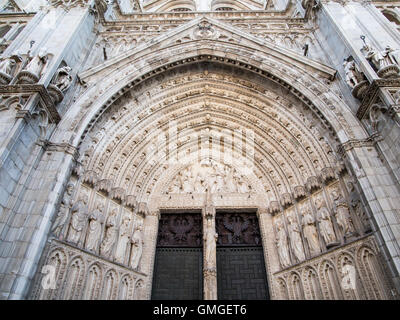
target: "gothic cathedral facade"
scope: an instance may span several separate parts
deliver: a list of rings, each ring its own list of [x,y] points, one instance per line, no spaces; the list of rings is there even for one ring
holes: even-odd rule
[[[180,299],[271,299],[275,300],[344,299],[372,299],[395,300],[400,299],[400,0],[0,0],[0,299],[96,299],[117,300]]]

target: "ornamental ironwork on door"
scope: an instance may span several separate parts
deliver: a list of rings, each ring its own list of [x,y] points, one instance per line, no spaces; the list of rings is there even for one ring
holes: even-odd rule
[[[155,260],[152,293],[152,299],[157,300],[199,300],[203,298],[203,284],[202,269],[203,263],[202,218],[200,213],[187,213],[169,214],[162,214],[160,219]]]
[[[216,219],[216,227],[218,235],[217,246],[217,279],[218,287],[217,292],[219,300],[264,300],[269,299],[268,286],[267,282],[262,244],[258,221],[257,217],[255,213],[231,212],[217,212]]]

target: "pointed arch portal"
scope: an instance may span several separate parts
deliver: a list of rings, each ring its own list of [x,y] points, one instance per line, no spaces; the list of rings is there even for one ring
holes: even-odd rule
[[[79,77],[86,87],[80,98],[70,107],[52,138],[53,143],[69,143],[79,150],[78,164],[70,176],[62,178],[74,185],[74,207],[53,245],[67,248],[75,253],[95,255],[102,261],[103,288],[94,287],[104,298],[113,299],[120,295],[145,299],[169,296],[168,287],[159,281],[164,268],[171,268],[171,275],[183,275],[172,264],[167,248],[171,242],[161,245],[161,238],[168,235],[176,239],[191,239],[192,252],[182,245],[175,250],[187,253],[186,262],[197,261],[187,273],[193,275],[191,289],[203,291],[201,297],[214,299],[228,287],[222,281],[236,281],[238,274],[228,275],[237,252],[253,252],[255,271],[247,278],[258,277],[254,283],[246,282],[247,297],[257,290],[257,298],[301,298],[342,297],[342,290],[338,284],[342,275],[334,268],[309,268],[308,261],[319,258],[324,265],[336,265],[333,248],[361,245],[359,240],[374,242],[361,201],[357,202],[357,210],[349,203],[361,198],[357,191],[349,187],[353,168],[346,168],[338,147],[351,140],[366,138],[366,134],[346,105],[334,92],[330,82],[336,70],[282,48],[246,35],[234,28],[209,19],[199,18],[128,52],[82,73]],[[74,233],[73,240],[67,236],[82,212],[92,212],[102,215],[102,238],[95,247],[87,245],[88,224]],[[88,269],[82,264],[74,274],[77,286],[70,290],[75,298],[86,292],[81,278]],[[199,212],[199,232],[194,239],[186,227],[192,219],[182,220],[188,212]],[[117,288],[122,279],[135,279],[135,285],[125,282],[123,292]],[[244,298],[240,295],[229,295],[226,290],[224,298]],[[165,221],[166,212],[171,220]],[[248,226],[256,220],[254,228]],[[68,269],[63,275],[70,277]],[[363,292],[360,285],[357,295]],[[178,220],[172,223],[174,214]]]

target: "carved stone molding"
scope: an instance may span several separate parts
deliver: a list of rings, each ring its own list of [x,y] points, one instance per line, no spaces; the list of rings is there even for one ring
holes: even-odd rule
[[[87,7],[94,1],[92,0],[50,0],[49,3],[51,6],[56,7],[61,7],[65,9],[66,10],[68,10],[75,7],[83,7],[81,8]]]
[[[53,123],[57,123],[61,120],[60,116],[50,95],[47,90],[43,85],[35,84],[22,84],[18,85],[16,84],[14,85],[0,85],[0,94],[8,95],[17,93],[19,94],[23,93],[24,94],[31,94],[38,93],[44,103],[42,105],[46,110],[49,116],[49,120]]]
[[[345,156],[347,152],[355,148],[359,148],[374,147],[376,143],[380,136],[379,134],[373,134],[375,135],[371,135],[369,138],[362,140],[350,140],[342,144],[338,147],[338,154],[342,156],[343,157]]]
[[[377,98],[380,89],[387,88],[400,88],[400,79],[375,79],[371,84],[367,90],[363,99],[356,114],[357,118],[361,120],[367,116],[370,108],[375,102]]]
[[[75,161],[79,158],[79,153],[78,149],[70,144],[66,143],[54,143],[50,141],[46,140],[47,141],[42,140],[44,146],[46,150],[54,152],[63,152],[72,155]]]

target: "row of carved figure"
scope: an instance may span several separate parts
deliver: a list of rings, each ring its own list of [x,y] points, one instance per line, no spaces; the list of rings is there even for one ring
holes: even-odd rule
[[[319,259],[287,271],[276,274],[275,279],[278,288],[279,299],[304,300],[302,299],[311,300],[321,299],[334,300],[393,299],[395,292],[385,270],[379,262],[380,257],[370,242],[374,240],[368,238],[359,243],[351,244],[350,246],[323,256]]]
[[[274,222],[276,238],[276,246],[282,268],[286,268],[294,264],[307,260],[305,248],[308,248],[311,257],[319,255],[327,249],[338,245],[361,234],[370,232],[371,228],[368,218],[359,201],[354,200],[351,204],[357,218],[361,225],[361,232],[358,232],[354,224],[350,209],[346,201],[337,189],[333,189],[332,194],[332,199],[334,203],[333,210],[328,209],[325,200],[320,196],[315,198],[314,202],[316,210],[314,215],[310,206],[304,206],[300,211],[299,220],[293,211],[286,215],[287,220],[286,229],[283,215],[277,216]]]
[[[16,79],[15,83],[37,83],[44,73],[49,61],[49,54],[45,48],[43,48],[35,55],[31,55],[30,50],[25,54],[17,53],[7,57],[3,57],[0,62],[0,84],[6,85],[9,84],[15,75]],[[56,86],[62,93],[68,90],[72,83],[71,68],[65,65],[66,66],[60,66],[53,77],[52,84]]]
[[[53,234],[63,240],[62,230],[68,222],[68,226],[64,232],[66,241],[82,247],[86,250],[121,264],[125,264],[134,269],[138,269],[143,249],[143,225],[140,223],[133,227],[132,212],[123,212],[121,224],[118,220],[118,207],[113,209],[106,215],[103,203],[98,203],[90,213],[88,209],[88,195],[82,194],[75,203],[71,198],[73,187],[74,186],[70,184],[62,201],[59,213],[53,225],[52,230]]]

